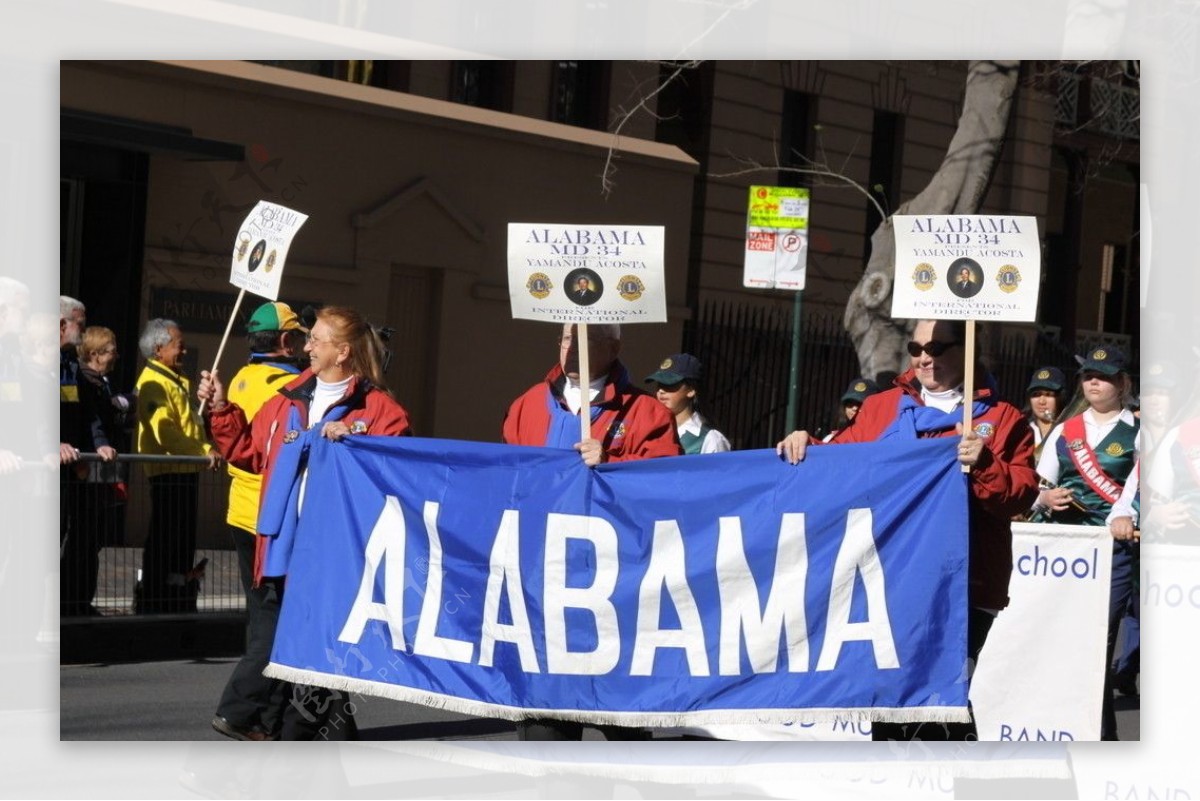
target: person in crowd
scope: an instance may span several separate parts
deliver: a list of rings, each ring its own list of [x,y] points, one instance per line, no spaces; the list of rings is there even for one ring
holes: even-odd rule
[[[91,558],[86,555],[92,550],[89,532],[92,528],[88,519],[86,478],[88,474],[88,465],[78,462],[79,454],[87,450],[87,439],[93,421],[86,419],[79,392],[80,368],[78,350],[86,323],[86,310],[82,301],[62,295],[59,302],[59,392],[60,408],[59,429],[60,487],[60,615],[71,616],[90,613],[92,609],[90,602],[95,588],[82,603],[80,598],[95,581],[95,572],[90,570]],[[38,382],[35,374],[30,374],[21,379],[27,384]],[[31,356],[26,364],[35,368],[40,360]],[[114,458],[107,450],[100,458]]]
[[[86,310],[83,303],[67,296],[60,296],[60,455],[62,464],[69,464],[77,460],[82,436],[83,423],[78,395],[78,381],[79,363],[77,350],[86,324]]]
[[[567,324],[558,336],[559,360],[542,381],[534,385],[511,404],[502,425],[503,441],[508,444],[577,449],[585,466],[682,454],[673,416],[662,404],[630,382],[628,371],[620,361],[621,334],[620,325],[588,325],[587,340],[590,376],[581,377],[576,326]],[[517,723],[520,740],[582,740],[583,723],[538,717]],[[608,739],[645,739],[642,730],[613,726],[598,727]],[[581,440],[582,392],[590,393],[591,437]]]
[[[1166,364],[1157,376],[1155,364],[1145,370],[1142,386],[1143,406],[1143,437],[1154,437],[1154,448],[1147,447],[1148,463],[1142,466],[1141,483],[1149,488],[1150,499],[1140,519],[1145,538],[1150,541],[1189,544],[1200,544],[1200,378],[1196,381],[1180,414],[1162,406],[1171,403],[1169,394],[1161,398],[1159,385],[1169,383],[1174,390],[1174,371]],[[1161,436],[1157,434],[1159,416],[1174,422]]]
[[[1172,363],[1159,361],[1152,363],[1145,368],[1142,375],[1139,398],[1141,429],[1144,451],[1153,454],[1164,439],[1169,428],[1175,408],[1174,394],[1178,383],[1178,372]]]
[[[836,434],[850,424],[858,413],[865,398],[879,392],[879,387],[875,382],[860,376],[852,380],[841,397],[839,406],[834,416],[834,421],[829,433],[822,437],[822,441],[827,442],[831,441]]]
[[[165,461],[146,464],[143,468],[150,484],[151,519],[143,554],[141,591],[135,605],[138,612],[154,613],[195,611],[201,566],[194,566],[200,464]],[[137,380],[137,453],[149,455],[206,457],[208,469],[217,470],[221,458],[207,442],[199,416],[190,403],[190,382],[182,373],[186,346],[181,328],[172,320],[157,318],[148,321],[139,339],[139,349],[147,362]]]
[[[1177,371],[1172,363],[1159,361],[1149,364],[1143,371],[1140,396],[1141,452],[1154,455],[1167,435],[1174,406],[1173,394],[1177,386]],[[1136,583],[1120,627],[1120,636],[1113,665],[1114,674],[1113,683],[1115,691],[1126,696],[1139,696],[1138,678],[1140,671],[1140,597]],[[1111,528],[1116,518],[1129,518],[1114,524],[1134,528],[1138,516],[1133,513],[1133,501],[1128,499],[1115,505],[1108,519]],[[1148,478],[1153,468],[1152,460],[1141,460],[1125,487],[1140,501],[1138,491],[1141,481]]]
[[[62,466],[59,420],[44,412],[46,403],[54,397],[61,354],[57,310],[48,305],[23,314],[23,329],[10,342],[18,358],[0,391],[0,487],[0,508],[4,508],[12,521],[9,534],[0,545],[0,606],[10,611],[0,625],[0,637],[5,638],[5,656],[13,666],[27,660],[32,665],[45,651],[46,642],[58,642],[59,630],[54,614],[61,606],[47,595],[59,577],[38,568],[47,543],[39,537],[21,536],[26,532],[39,531],[54,517],[48,510],[56,495],[65,502],[63,475],[78,464]],[[66,514],[60,514],[61,533],[67,532]],[[10,687],[22,686],[24,682],[14,682],[10,676]],[[30,521],[41,521],[35,529]]]
[[[725,452],[731,449],[728,439],[709,422],[698,410],[699,396],[703,382],[703,364],[695,357],[684,352],[667,357],[661,364],[658,370],[646,377],[645,382],[654,385],[656,399],[674,416],[678,438],[685,454],[704,454]]]
[[[1081,393],[1088,407],[1080,414],[1067,418],[1048,435],[1037,464],[1038,473],[1048,486],[1039,493],[1036,506],[1037,518],[1057,523],[1104,526],[1138,460],[1141,446],[1140,423],[1126,407],[1132,386],[1125,355],[1116,347],[1104,346],[1093,349],[1080,360],[1079,377]],[[1101,740],[1118,740],[1113,702],[1113,675],[1111,664],[1120,621],[1131,601],[1139,562],[1139,544],[1133,536],[1132,526],[1112,526],[1113,547],[1105,679],[1101,725]]]
[[[958,461],[969,468],[969,551],[967,657],[966,673],[969,680],[994,619],[1008,603],[1007,589],[1012,567],[1011,518],[1033,503],[1038,487],[1032,459],[1032,435],[1016,407],[998,399],[994,380],[977,364],[976,375],[984,377],[973,396],[972,431],[962,432],[963,381],[965,373],[964,322],[923,320],[917,321],[907,347],[911,368],[896,379],[894,388],[867,397],[855,419],[831,439],[832,444],[935,437],[959,437]],[[973,717],[969,723],[873,723],[874,740],[964,740],[978,737]],[[777,451],[793,464],[801,461],[811,440],[807,432],[797,430],[778,443]]]
[[[60,585],[63,598],[62,615],[99,615],[93,603],[98,577],[100,551],[119,522],[116,512],[125,499],[126,486],[122,466],[115,461],[117,453],[129,450],[128,432],[134,421],[136,398],[130,393],[118,393],[108,381],[117,357],[116,337],[111,329],[94,325],[86,329],[77,348],[79,367],[77,378],[79,402],[85,424],[82,429],[80,451],[97,454],[102,461],[81,464],[84,481],[72,486],[79,494],[80,524],[73,536],[67,538],[60,560]]]
[[[281,731],[285,696],[291,690],[287,683],[261,675],[268,664],[279,613],[278,594],[265,585],[254,586],[254,561],[257,519],[262,477],[229,463],[227,470],[231,478],[227,522],[237,557],[246,604],[247,639],[245,651],[226,684],[211,724],[217,732],[237,740],[256,741],[276,739]],[[239,407],[247,419],[252,421],[260,408],[299,374],[298,357],[303,355],[307,331],[293,310],[283,302],[268,302],[258,307],[247,322],[248,362],[231,379],[227,400]]]
[[[387,389],[383,374],[384,347],[378,335],[357,311],[344,307],[322,307],[303,347],[308,357],[308,367],[269,398],[251,419],[239,404],[229,399],[217,372],[203,371],[196,395],[205,405],[205,422],[220,452],[238,469],[264,477],[256,529],[261,534],[279,533],[282,518],[299,516],[298,490],[302,482],[321,479],[308,474],[302,458],[314,436],[336,441],[351,435],[400,436],[412,434],[408,414]],[[349,696],[332,690],[297,684],[284,704],[280,740],[357,739],[357,729]],[[290,545],[283,537],[258,536],[254,564],[254,586],[265,588],[264,604],[273,608],[283,602]],[[274,733],[263,729],[265,736],[246,739],[269,739]]]
[[[1042,445],[1064,408],[1065,377],[1061,369],[1053,366],[1042,366],[1032,372],[1026,391],[1027,402],[1023,410],[1027,418],[1034,437],[1035,458],[1040,454]]]

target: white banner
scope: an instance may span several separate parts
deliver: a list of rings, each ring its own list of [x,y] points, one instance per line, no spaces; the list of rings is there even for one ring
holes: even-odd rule
[[[806,260],[808,245],[809,190],[804,188],[786,187],[751,186],[747,212],[747,231],[745,244],[743,285],[750,288],[797,290],[804,290],[806,279]]]
[[[269,201],[260,201],[241,224],[232,252],[230,283],[247,291],[273,301],[278,299],[284,265],[291,242],[309,216]]]
[[[892,317],[922,319],[968,319],[1022,322],[1036,321],[1041,261],[1036,217],[1004,215],[894,215],[892,219],[896,246]]]
[[[1115,745],[1110,748],[1074,748],[1071,755],[1078,779],[1079,798],[1150,799],[1200,799],[1200,773],[1195,756],[1195,741],[1182,729],[1200,715],[1200,694],[1195,693],[1196,666],[1200,661],[1200,640],[1194,633],[1200,630],[1200,532],[1191,524],[1192,544],[1144,542],[1141,548],[1140,595],[1143,642],[1147,656],[1141,676],[1142,701],[1139,732],[1142,745]],[[1117,736],[1122,740],[1134,738],[1118,724]]]
[[[1107,527],[1028,524],[1013,524],[1013,571],[1009,586],[1010,604],[996,619],[989,634],[972,681],[971,699],[981,741],[1090,741],[1099,740],[1110,584],[1112,541]]]
[[[659,226],[596,225],[539,223],[509,223],[508,228],[507,259],[512,317],[560,323],[650,323],[667,321],[664,276],[665,227]]]

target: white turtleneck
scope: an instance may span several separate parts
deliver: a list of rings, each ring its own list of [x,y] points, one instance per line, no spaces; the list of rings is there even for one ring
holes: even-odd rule
[[[563,397],[572,413],[578,414],[582,404],[580,387],[579,383],[566,375],[566,383],[563,389]],[[589,402],[594,400],[599,395],[607,381],[607,376],[602,376],[590,382],[589,387]]]
[[[954,411],[963,402],[963,393],[961,386],[956,388],[940,392],[934,392],[922,387],[921,394],[922,401],[925,406],[935,408],[947,413]]]
[[[322,418],[328,409],[343,397],[349,387],[352,376],[339,382],[333,383],[327,383],[318,378],[309,411],[309,428],[315,426]]]

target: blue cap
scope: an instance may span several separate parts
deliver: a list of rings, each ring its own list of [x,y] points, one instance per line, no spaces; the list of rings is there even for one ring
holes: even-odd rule
[[[1066,383],[1065,375],[1061,369],[1053,366],[1044,366],[1034,370],[1026,390],[1027,394],[1039,389],[1043,389],[1058,393],[1063,391]]]
[[[1141,381],[1141,389],[1143,393],[1149,390],[1169,390],[1174,389],[1177,383],[1177,372],[1171,362],[1155,362],[1144,369]]]
[[[1126,358],[1123,352],[1112,346],[1106,345],[1095,348],[1085,357],[1076,356],[1076,360],[1081,364],[1078,373],[1095,372],[1111,376],[1123,372],[1127,372]]]
[[[878,393],[879,389],[875,382],[862,377],[858,377],[851,381],[841,398],[842,405],[853,402],[861,404],[867,396]]]
[[[646,377],[645,383],[655,382],[665,385],[673,385],[685,381],[695,384],[702,380],[703,370],[702,363],[694,356],[684,353],[674,354],[663,360],[657,371]]]

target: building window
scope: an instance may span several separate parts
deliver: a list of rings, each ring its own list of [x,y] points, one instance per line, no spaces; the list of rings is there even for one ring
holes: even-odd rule
[[[556,122],[599,130],[606,129],[608,112],[607,103],[609,74],[607,62],[589,61],[556,61],[553,67],[550,119]]]
[[[496,61],[459,61],[454,63],[450,101],[500,111],[511,111],[512,99],[512,63]]]
[[[900,114],[882,110],[875,110],[873,124],[867,190],[887,215],[894,213],[899,203],[903,161],[904,119]],[[870,253],[870,238],[882,221],[875,205],[868,203],[866,210],[865,235],[866,240],[865,255]]]
[[[816,118],[816,97],[807,93],[785,89],[784,95],[780,139],[779,165],[785,169],[780,169],[777,185],[787,187],[809,187],[812,183],[810,175],[789,168],[811,168],[811,157],[814,147],[814,126]]]
[[[1099,331],[1126,334],[1132,333],[1130,322],[1130,296],[1137,291],[1136,280],[1128,262],[1128,251],[1125,245],[1105,243],[1101,251],[1100,294],[1096,329]]]

